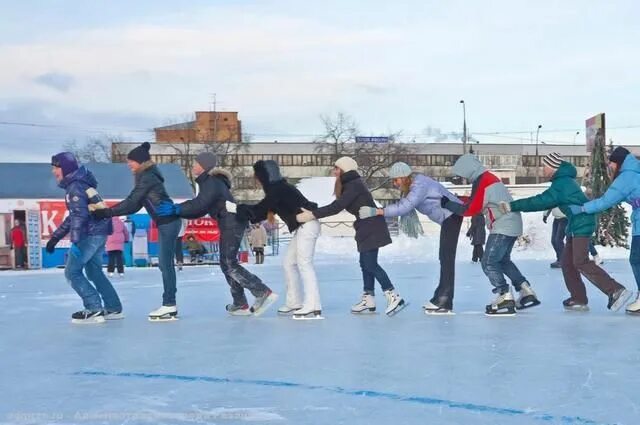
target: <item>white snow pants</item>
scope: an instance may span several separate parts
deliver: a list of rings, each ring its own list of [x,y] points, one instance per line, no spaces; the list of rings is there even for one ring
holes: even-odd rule
[[[303,311],[321,310],[321,303],[317,278],[313,264],[316,243],[320,233],[320,224],[318,220],[314,220],[303,224],[295,230],[283,262],[286,288],[287,292],[286,297],[286,305],[293,308],[302,306]],[[302,279],[304,291],[304,299],[301,295],[299,279],[301,275]]]

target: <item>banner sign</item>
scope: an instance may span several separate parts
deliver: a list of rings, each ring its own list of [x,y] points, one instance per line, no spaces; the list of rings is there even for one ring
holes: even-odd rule
[[[604,143],[606,139],[605,138],[605,113],[601,113],[586,120],[586,146],[587,152],[592,152],[595,145],[598,140]]]

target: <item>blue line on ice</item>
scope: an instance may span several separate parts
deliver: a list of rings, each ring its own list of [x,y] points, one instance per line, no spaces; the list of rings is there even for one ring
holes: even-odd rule
[[[477,404],[420,396],[409,396],[391,393],[368,390],[352,390],[339,387],[312,385],[282,381],[239,379],[216,377],[150,373],[128,372],[80,371],[73,375],[88,376],[119,377],[132,378],[172,380],[186,382],[198,382],[223,383],[257,385],[261,386],[295,388],[309,390],[320,390],[352,396],[360,396],[415,403],[426,405],[434,405],[474,412],[489,413],[506,416],[524,416],[541,421],[550,422],[558,421],[562,423],[570,424],[598,425],[602,423],[578,416],[560,416],[511,408],[506,408]]]

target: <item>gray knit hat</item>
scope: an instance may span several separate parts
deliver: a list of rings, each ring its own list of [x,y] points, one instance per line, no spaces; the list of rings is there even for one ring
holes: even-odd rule
[[[395,162],[391,167],[389,171],[389,177],[393,179],[397,178],[406,177],[410,176],[412,172],[411,167],[407,164],[403,162]]]
[[[563,161],[563,159],[561,155],[555,152],[553,152],[543,157],[542,162],[544,163],[543,164],[549,167],[554,169],[558,169]]]
[[[196,162],[207,172],[216,167],[217,165],[217,157],[214,153],[208,152],[202,152],[196,156]]]

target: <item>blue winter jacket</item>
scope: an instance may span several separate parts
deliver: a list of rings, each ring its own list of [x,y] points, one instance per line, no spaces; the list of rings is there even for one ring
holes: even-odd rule
[[[409,192],[406,197],[401,198],[397,203],[388,205],[384,209],[384,217],[396,217],[408,214],[413,209],[429,217],[429,219],[441,225],[453,212],[441,207],[441,198],[445,197],[454,202],[462,203],[455,195],[450,192],[440,183],[427,176],[420,174],[415,174]]]
[[[601,197],[588,202],[583,205],[586,213],[595,213],[606,210],[624,201],[631,204],[633,200],[640,198],[640,162],[631,154],[626,156],[617,176],[607,190]],[[633,236],[640,236],[640,215],[638,208],[634,208],[631,216]]]
[[[65,201],[69,214],[60,227],[58,227],[52,236],[57,239],[63,239],[69,232],[71,242],[76,243],[84,239],[89,236],[108,235],[112,234],[112,223],[111,218],[99,219],[95,219],[90,213],[90,209],[96,209],[103,202],[96,190],[97,186],[97,182],[92,173],[82,165],[78,170],[66,176],[59,182],[58,186],[66,190]]]

